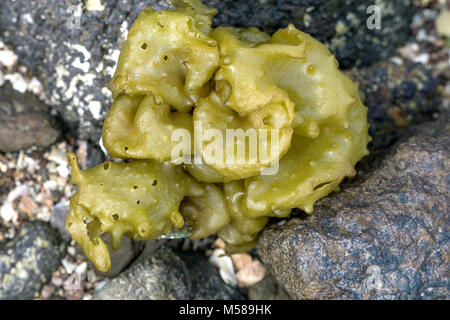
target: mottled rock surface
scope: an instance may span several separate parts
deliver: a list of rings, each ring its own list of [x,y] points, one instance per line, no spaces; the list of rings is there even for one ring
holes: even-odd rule
[[[60,241],[56,232],[45,223],[40,221],[25,222],[13,240],[5,240],[0,243],[0,300],[8,299],[32,299],[38,296],[41,287],[49,281],[53,273],[58,267],[64,251],[64,246]]]
[[[0,87],[0,151],[7,152],[13,152],[28,148],[32,146],[43,147],[51,146],[60,136],[60,127],[58,121],[51,115],[48,107],[41,102],[33,95],[29,93],[22,94],[5,85],[6,86]]]
[[[117,277],[111,280],[96,294],[95,299],[145,300],[202,299],[238,299],[242,298],[239,292],[235,289],[225,284],[219,277],[218,273],[202,254],[194,252],[178,252],[166,247],[157,250],[157,251],[143,262],[137,263],[122,273]]]
[[[112,102],[110,93],[106,86],[113,74],[121,46],[126,38],[127,31],[142,9],[149,5],[158,10],[168,8],[167,2],[163,0],[102,0],[104,10],[94,11],[85,9],[81,1],[67,2],[56,0],[18,0],[0,2],[0,40],[11,45],[19,58],[19,62],[27,67],[31,73],[40,79],[44,86],[46,103],[56,108],[70,129],[78,133],[80,138],[97,142],[101,134],[101,127],[104,117]],[[237,0],[203,0],[206,5],[218,8],[219,13],[214,20],[214,25],[256,26],[267,32],[272,32],[291,23],[322,41],[334,52],[344,68],[367,65],[389,56],[409,35],[409,24],[414,8],[409,0],[390,1],[386,0],[378,1],[382,11],[382,29],[369,30],[365,24],[369,16],[366,12],[367,8],[374,1],[364,0],[326,0],[261,0],[257,1]]]
[[[391,61],[383,61],[369,68],[359,69],[353,69],[346,72],[353,80],[358,82],[364,97],[364,103],[368,108],[368,120],[370,124],[369,132],[374,141],[368,146],[371,152],[387,148],[393,144],[401,135],[404,130],[414,124],[431,120],[433,113],[437,111],[440,101],[440,97],[437,91],[438,84],[431,71],[422,64],[412,63],[400,65]]]
[[[396,144],[377,170],[366,179],[362,179],[341,191],[319,201],[312,216],[293,218],[283,225],[273,225],[264,231],[259,242],[259,253],[268,268],[291,296],[298,299],[449,299],[448,254],[450,250],[448,200],[450,128],[447,117],[442,116],[441,121],[428,123],[412,129],[413,136]]]

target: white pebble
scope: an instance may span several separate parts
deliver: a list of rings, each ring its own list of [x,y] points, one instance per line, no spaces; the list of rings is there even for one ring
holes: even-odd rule
[[[7,74],[4,79],[10,81],[14,90],[18,91],[21,93],[25,93],[27,89],[28,85],[28,84],[21,74],[17,73],[13,73],[15,74]]]
[[[87,264],[88,263],[84,262],[82,263],[76,267],[75,272],[76,274],[80,275],[84,275],[86,273],[87,269]]]
[[[9,69],[11,69],[16,63],[18,59],[17,55],[11,50],[0,50],[0,64],[1,64]]]
[[[236,287],[237,285],[237,281],[233,265],[232,259],[227,255],[223,249],[217,248],[219,249],[215,249],[209,259],[209,262],[219,269],[219,274],[224,282],[231,286]]]
[[[0,209],[0,215],[5,222],[8,222],[15,219],[17,217],[17,213],[13,208],[10,202],[9,203],[8,201],[4,203]]]

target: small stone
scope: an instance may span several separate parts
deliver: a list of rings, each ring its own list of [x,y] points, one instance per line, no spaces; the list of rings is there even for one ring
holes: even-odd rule
[[[17,219],[17,213],[14,209],[12,205],[9,201],[6,201],[0,208],[0,215],[2,219],[6,222],[9,222]]]
[[[30,216],[34,213],[34,211],[38,206],[34,200],[30,197],[27,195],[23,195],[25,196],[22,196],[20,201],[19,204],[19,209],[23,212]]]
[[[237,281],[233,265],[231,258],[227,255],[223,249],[215,249],[209,258],[209,262],[217,268],[222,279],[226,283],[234,287],[237,285]]]
[[[48,197],[47,197],[42,200],[42,204],[47,208],[50,209],[52,208],[54,204],[54,200],[52,198]]]
[[[46,158],[50,161],[51,161],[61,166],[67,166],[68,164],[65,151],[63,151],[61,146],[59,145],[57,146],[53,146],[48,154],[46,154]]]
[[[84,294],[82,299],[85,300],[92,300],[93,296],[93,295],[89,293],[86,293]]]
[[[29,194],[29,189],[27,185],[23,184],[22,184],[18,186],[8,193],[7,201],[11,203],[18,199],[22,196]]]
[[[71,246],[69,246],[67,251],[68,251],[69,254],[74,257],[76,256],[76,251],[75,247]]]
[[[62,286],[63,282],[62,278],[59,276],[53,275],[51,281],[51,283],[57,287],[58,287]]]
[[[236,273],[237,282],[239,287],[243,287],[247,288],[255,284],[263,279],[266,274],[266,270],[259,260],[255,260],[250,263],[246,265]]]
[[[231,258],[233,262],[234,267],[237,272],[240,270],[244,269],[248,264],[252,263],[253,260],[251,255],[247,253],[238,253],[240,254],[235,254],[231,255]]]
[[[84,276],[86,275],[87,268],[87,264],[86,262],[82,262],[81,264],[76,267],[75,272],[75,273],[79,275]]]
[[[18,59],[17,55],[11,50],[3,49],[4,50],[0,50],[0,64],[4,66],[9,69],[11,69],[16,63]]]
[[[223,240],[219,238],[215,240],[213,244],[213,245],[215,248],[219,248],[225,250],[225,244]]]
[[[19,93],[8,85],[0,87],[0,110],[3,110],[0,114],[0,151],[7,152],[13,152],[29,148],[33,146],[42,147],[46,147],[52,145],[59,137],[61,132],[58,121],[50,115],[48,108],[33,95],[29,93],[23,94]]]
[[[41,297],[44,299],[48,299],[52,296],[56,289],[54,286],[50,285],[44,285],[41,291]]]

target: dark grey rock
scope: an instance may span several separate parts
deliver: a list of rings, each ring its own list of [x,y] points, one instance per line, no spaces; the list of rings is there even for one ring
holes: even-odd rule
[[[42,286],[50,281],[53,272],[58,268],[61,259],[65,250],[65,246],[61,243],[57,234],[48,224],[40,221],[24,223],[13,240],[3,241],[0,245],[0,300],[25,299],[32,299],[37,297]]]
[[[0,6],[0,39],[13,47],[20,58],[19,62],[25,66],[42,81],[45,89],[45,102],[58,110],[69,129],[79,133],[80,138],[97,142],[101,135],[101,127],[104,117],[112,102],[109,91],[105,87],[111,78],[119,51],[125,38],[125,34],[142,9],[149,5],[159,10],[167,8],[167,2],[163,0],[103,0],[102,4],[106,7],[103,11],[82,11],[78,28],[73,28],[75,20],[70,7],[73,2],[83,9],[80,1],[67,2],[56,0],[18,0],[14,1],[1,1]],[[206,5],[218,8],[219,12],[214,21],[215,25],[256,26],[268,32],[272,32],[291,23],[325,42],[337,56],[342,66],[346,68],[358,65],[367,65],[389,56],[409,34],[409,23],[414,9],[409,0],[390,1],[386,0],[378,1],[382,7],[382,28],[378,30],[368,30],[365,25],[367,17],[366,8],[374,2],[367,0],[326,1],[322,0],[262,0],[256,1],[238,0],[204,0]],[[101,104],[101,110],[96,110]]]
[[[277,282],[273,276],[269,274],[262,280],[258,282],[252,286],[248,289],[248,296],[250,300],[292,300],[289,296]]]
[[[70,202],[68,201],[61,201],[53,206],[51,209],[50,223],[51,225],[54,229],[59,231],[61,238],[65,241],[69,242],[71,239],[71,237],[67,230],[65,226],[65,221],[68,214],[70,210]]]
[[[433,115],[438,109],[441,98],[437,91],[438,83],[428,68],[421,64],[413,63],[401,65],[388,61],[383,61],[369,68],[348,70],[346,74],[359,83],[360,90],[364,93],[364,103],[368,108],[368,119],[370,126],[369,133],[373,139],[369,147],[371,153],[384,149],[392,145],[402,134],[404,130],[414,124],[425,122],[431,120]]]
[[[28,148],[32,146],[45,147],[52,145],[60,136],[60,127],[58,121],[51,115],[48,107],[41,102],[33,95],[29,93],[22,94],[12,89],[10,85],[6,85],[0,88],[0,151],[7,152],[13,152]]]
[[[443,116],[439,122],[431,122],[412,129],[413,136],[396,144],[377,170],[369,177],[356,182],[340,192],[323,199],[316,204],[314,214],[308,217],[302,216],[293,218],[283,225],[273,225],[263,232],[259,242],[259,255],[277,280],[293,298],[302,299],[449,299],[448,254],[450,249],[448,204],[449,200],[449,162],[450,128],[448,117]]]
[[[95,294],[94,298],[102,300],[116,299],[125,300],[150,300],[209,299],[241,299],[242,297],[237,290],[225,284],[220,278],[215,268],[210,264],[202,254],[195,252],[178,252],[166,247],[162,247],[144,261],[136,264],[120,274],[119,276],[109,281],[100,291]]]

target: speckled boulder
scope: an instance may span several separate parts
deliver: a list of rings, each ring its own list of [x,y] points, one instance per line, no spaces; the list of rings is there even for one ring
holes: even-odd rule
[[[414,129],[414,136],[399,142],[374,173],[339,192],[323,199],[316,204],[314,214],[308,217],[302,216],[294,218],[282,225],[273,225],[264,231],[259,242],[259,254],[277,280],[293,298],[302,299],[449,299],[448,254],[450,249],[448,204],[450,199],[448,185],[450,134],[449,118],[442,115],[441,121],[425,124]]]
[[[242,299],[241,294],[234,288],[227,285],[220,279],[217,271],[206,259],[202,254],[194,252],[177,252],[167,247],[162,247],[143,261],[135,264],[115,278],[109,281],[93,298],[100,300],[177,300],[181,299],[188,300],[195,299],[201,300],[224,299]]]
[[[65,250],[64,244],[60,242],[58,235],[48,224],[40,221],[24,223],[13,240],[5,240],[0,243],[0,300],[27,299],[32,299],[38,296],[41,287],[49,281],[53,272],[59,267],[62,256]]]
[[[13,152],[28,148],[32,146],[43,147],[51,146],[61,135],[59,122],[51,115],[48,107],[46,106],[30,93],[22,94],[12,89],[8,84],[0,88],[0,151],[7,152]]]

